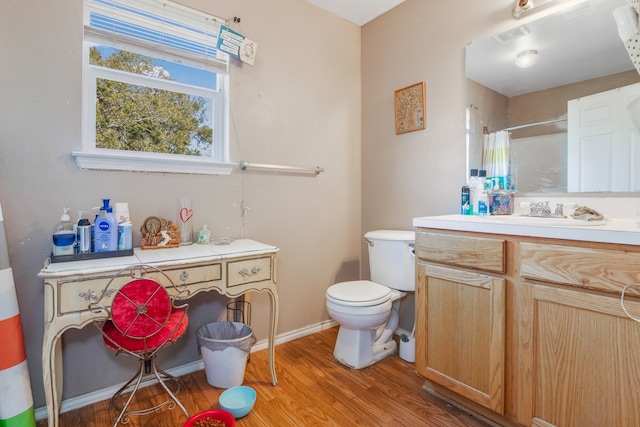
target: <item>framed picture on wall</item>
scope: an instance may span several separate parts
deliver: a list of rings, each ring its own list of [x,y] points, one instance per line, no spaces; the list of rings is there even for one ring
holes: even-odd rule
[[[395,118],[395,128],[396,134],[401,134],[414,131],[421,130],[426,128],[425,111],[425,94],[426,90],[424,81],[395,91],[394,96]]]

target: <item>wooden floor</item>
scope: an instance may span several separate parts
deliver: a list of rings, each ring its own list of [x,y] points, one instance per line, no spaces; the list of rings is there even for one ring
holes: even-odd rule
[[[274,426],[317,427],[386,426],[417,427],[423,426],[462,427],[487,427],[483,423],[421,390],[423,380],[415,372],[413,365],[395,355],[362,370],[353,370],[338,363],[332,356],[337,327],[276,346],[277,387],[271,384],[266,349],[253,353],[246,369],[244,384],[256,389],[258,396],[254,409],[245,417],[237,420],[237,427],[269,427]],[[204,370],[182,377],[185,389],[179,396],[189,413],[194,414],[202,410],[218,407],[218,397],[223,390],[212,387],[207,383]],[[60,415],[60,427],[107,427],[113,424],[113,414],[106,401]],[[179,409],[171,411],[165,410],[141,417],[133,417],[128,425],[134,427],[181,427],[186,419]],[[159,388],[152,386],[139,392],[141,398],[150,399]],[[37,422],[37,427],[47,427],[46,419]]]

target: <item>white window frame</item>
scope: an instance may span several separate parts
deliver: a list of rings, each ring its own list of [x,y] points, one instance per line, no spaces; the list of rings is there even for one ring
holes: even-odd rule
[[[169,80],[164,80],[110,69],[89,64],[89,47],[100,39],[85,33],[83,44],[83,96],[82,107],[83,113],[82,150],[71,152],[79,168],[84,169],[199,174],[227,175],[232,173],[236,165],[229,161],[228,127],[229,105],[229,83],[228,73],[218,73],[217,91],[196,87]],[[96,98],[96,80],[102,78],[198,96],[204,96],[213,100],[214,116],[214,138],[211,158],[206,157],[97,148],[95,142]],[[121,48],[164,59],[172,58],[169,54],[138,47],[125,46]],[[113,43],[107,42],[103,44],[120,48]],[[152,4],[154,0],[141,0],[145,3]]]

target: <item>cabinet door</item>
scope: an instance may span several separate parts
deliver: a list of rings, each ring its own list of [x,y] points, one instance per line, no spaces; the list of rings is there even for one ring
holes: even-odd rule
[[[532,365],[528,371],[532,373],[532,410],[531,425],[543,427],[619,427],[640,426],[640,410],[638,404],[640,393],[640,325],[627,317],[621,307],[620,299],[616,297],[542,285],[523,285],[528,287],[531,295],[531,323],[529,332],[533,338],[528,349],[530,353],[525,359]],[[640,303],[625,299],[625,308],[637,318],[640,314]]]
[[[419,373],[429,380],[495,412],[502,415],[504,411],[505,333],[505,282],[502,278],[418,262],[417,269],[416,310],[416,367]]]

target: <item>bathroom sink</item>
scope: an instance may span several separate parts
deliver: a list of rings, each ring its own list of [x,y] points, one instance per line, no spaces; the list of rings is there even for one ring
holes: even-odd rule
[[[568,217],[567,218],[541,217],[533,217],[525,215],[497,215],[495,216],[482,216],[476,217],[488,223],[503,224],[533,226],[564,227],[589,226],[597,226],[604,225],[608,222],[604,220],[596,221],[591,221],[579,220]]]

